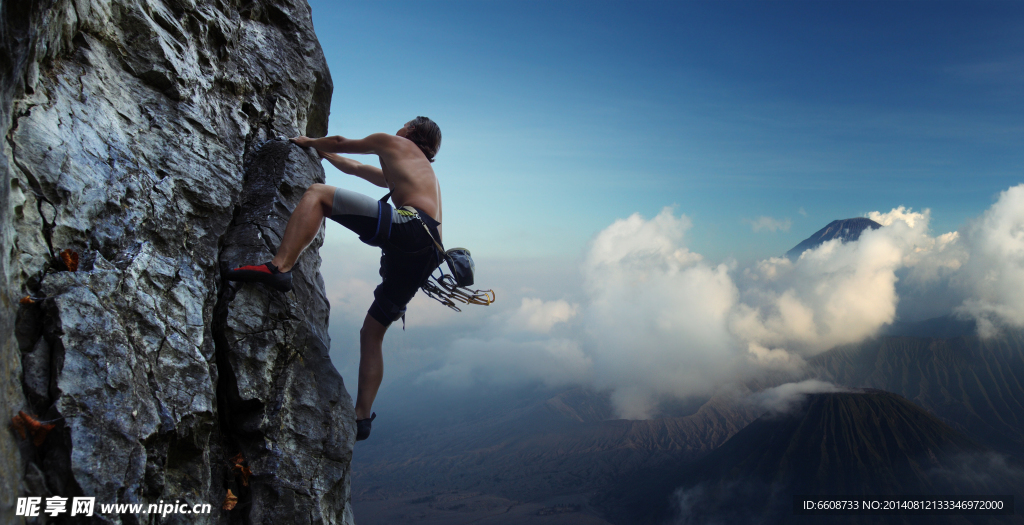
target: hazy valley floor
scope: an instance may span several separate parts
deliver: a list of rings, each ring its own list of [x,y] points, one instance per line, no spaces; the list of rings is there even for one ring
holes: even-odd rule
[[[517,390],[494,390],[469,396],[456,392],[433,391],[401,400],[383,393],[371,440],[357,444],[353,461],[352,498],[357,521],[364,525],[391,523],[442,524],[591,524],[666,523],[673,491],[689,482],[716,483],[731,474],[724,459],[711,459],[721,472],[719,481],[688,472],[688,467],[709,456],[746,428],[744,455],[754,465],[762,453],[772,461],[786,463],[792,457],[775,451],[781,444],[755,434],[773,425],[750,426],[765,412],[734,394],[690,400],[663,407],[662,418],[644,421],[615,420],[608,397],[582,388],[555,390],[524,386]],[[923,421],[900,425],[899,445],[868,444],[890,455],[892,461],[917,465],[922,459],[910,456],[943,443],[974,443],[966,447],[1016,463],[1024,436],[1024,344],[1019,334],[1009,334],[998,340],[985,342],[959,335],[945,338],[886,336],[852,347],[839,348],[813,359],[803,374],[768,378],[748,385],[754,390],[814,377],[843,386],[893,392],[911,403],[885,402],[859,415],[846,414],[854,405],[839,402],[833,410],[841,419],[816,411],[821,421],[845,421],[835,436],[850,436],[851,447],[861,439],[885,440],[888,432],[875,431],[883,421]],[[847,482],[869,487],[882,481],[843,473]],[[902,407],[917,407],[934,419],[899,416]],[[827,453],[841,457],[858,453],[838,446],[830,440]],[[1006,485],[1020,486],[1016,465],[1002,478]],[[792,439],[812,447],[815,438],[797,432]],[[773,469],[761,466],[760,474],[770,480]],[[1015,522],[1001,517],[992,523]],[[874,523],[853,518],[849,523]],[[947,523],[988,523],[954,520]]]

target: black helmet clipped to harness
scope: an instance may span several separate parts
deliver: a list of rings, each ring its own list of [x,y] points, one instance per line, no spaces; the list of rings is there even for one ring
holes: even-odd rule
[[[453,248],[445,252],[445,256],[449,269],[454,277],[456,284],[461,287],[473,286],[474,281],[475,264],[468,249],[464,248]]]

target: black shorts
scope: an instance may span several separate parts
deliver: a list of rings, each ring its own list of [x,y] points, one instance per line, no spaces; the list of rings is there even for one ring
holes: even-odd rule
[[[358,193],[338,188],[335,194],[330,218],[358,234],[360,239],[365,243],[382,248],[380,275],[384,281],[374,290],[374,300],[369,309],[369,315],[386,327],[403,316],[408,303],[443,260],[430,235],[440,238],[437,228],[439,223],[421,210],[396,209],[386,203]],[[423,228],[425,223],[430,230],[430,234]]]

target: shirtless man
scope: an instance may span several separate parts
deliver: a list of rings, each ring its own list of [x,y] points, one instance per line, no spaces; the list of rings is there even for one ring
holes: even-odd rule
[[[257,266],[244,266],[227,271],[226,279],[236,281],[261,282],[282,291],[291,290],[291,270],[298,257],[318,233],[324,218],[330,218],[357,233],[363,242],[383,249],[381,274],[384,280],[374,291],[374,299],[364,320],[360,333],[360,360],[356,405],[357,441],[368,437],[375,414],[370,411],[383,377],[382,341],[389,324],[404,317],[407,303],[442,260],[431,236],[440,244],[441,198],[439,185],[431,165],[441,144],[441,134],[437,125],[427,117],[418,117],[407,123],[394,135],[376,133],[361,139],[348,139],[338,136],[313,139],[302,136],[289,139],[300,147],[314,147],[319,155],[343,172],[362,178],[378,186],[390,189],[395,208],[386,203],[358,193],[322,184],[314,184],[307,190],[291,215],[276,255],[270,262]],[[336,154],[378,154],[381,168],[360,163]]]

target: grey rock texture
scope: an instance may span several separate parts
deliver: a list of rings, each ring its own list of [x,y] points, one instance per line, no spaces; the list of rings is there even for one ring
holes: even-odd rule
[[[0,164],[0,239],[0,398],[6,419],[23,410],[56,425],[39,447],[8,429],[0,437],[0,523],[15,523],[15,496],[95,496],[98,523],[351,523],[349,471],[355,429],[352,402],[329,358],[328,311],[317,252],[322,233],[295,266],[295,290],[285,294],[254,284],[239,286],[221,280],[224,268],[268,261],[279,241],[291,211],[309,185],[324,179],[316,156],[274,136],[325,135],[332,83],[305,1],[283,0],[23,0],[0,0],[0,121],[4,134]],[[211,514],[155,516],[99,513],[99,504],[175,502],[213,505]],[[70,271],[59,255],[68,248],[81,256],[78,271]],[[220,509],[229,488],[239,499],[233,511]],[[244,484],[241,466],[252,470]]]

